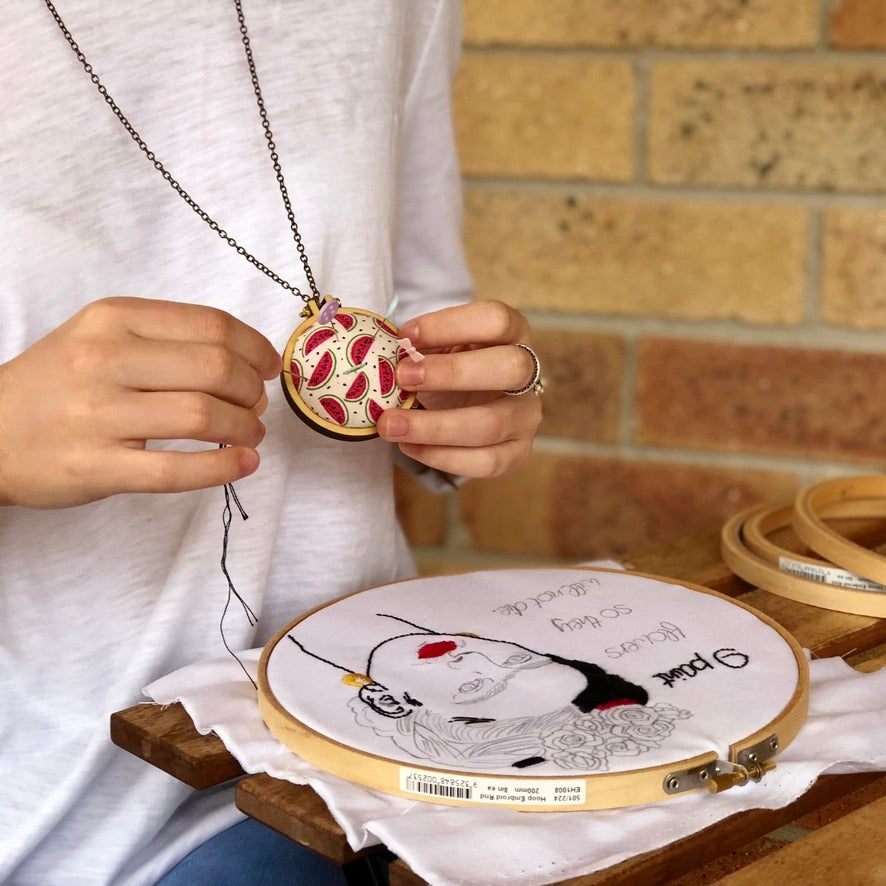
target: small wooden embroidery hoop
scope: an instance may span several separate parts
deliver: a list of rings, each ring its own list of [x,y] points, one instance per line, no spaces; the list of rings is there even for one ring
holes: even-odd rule
[[[827,525],[818,513],[838,503],[856,500],[886,499],[886,474],[870,476],[846,477],[824,481],[804,488],[795,500],[792,521],[794,530],[798,537],[823,557],[847,570],[881,584],[886,584],[886,557],[852,542]],[[886,608],[879,614],[886,617]]]
[[[317,323],[320,306],[312,300],[307,303],[303,316],[307,317],[294,331],[288,341],[282,355],[284,370],[280,376],[284,395],[292,410],[307,424],[315,430],[333,439],[353,441],[373,439],[379,435],[375,425],[359,428],[344,427],[316,413],[302,398],[292,377],[286,370],[290,365],[294,348],[303,334]],[[379,321],[385,321],[392,330],[397,330],[379,314],[368,310],[348,306],[341,309],[348,313],[371,317]],[[415,406],[417,395],[413,392],[396,408],[409,409]]]
[[[831,610],[876,617],[886,617],[886,594],[837,586],[809,579],[784,571],[776,565],[780,556],[789,556],[793,559],[819,566],[830,566],[824,561],[802,556],[779,548],[764,536],[790,524],[782,521],[790,517],[791,508],[773,508],[763,505],[749,508],[737,514],[727,521],[721,532],[721,554],[726,565],[737,575],[754,586],[794,601]],[[853,502],[851,506],[843,508],[833,506],[826,511],[831,518],[845,517],[879,516],[859,510],[862,502]],[[745,535],[745,526],[753,524],[753,550]]]
[[[708,788],[714,793],[747,781],[747,766],[756,766],[757,757],[770,756],[786,747],[796,736],[805,721],[808,709],[809,679],[808,663],[800,645],[782,626],[766,615],[741,602],[702,586],[638,572],[572,567],[577,571],[618,573],[670,584],[715,597],[748,612],[778,633],[791,650],[798,669],[798,681],[791,698],[779,715],[753,733],[729,746],[728,761],[718,760],[718,753],[714,751],[665,764],[613,773],[567,776],[507,776],[508,781],[533,786],[544,780],[585,785],[586,803],[567,807],[527,803],[508,808],[531,812],[554,812],[607,809],[645,804]],[[270,686],[267,673],[268,663],[275,647],[298,624],[315,613],[353,595],[349,594],[308,611],[278,632],[264,648],[258,668],[258,702],[264,721],[275,737],[304,760],[347,781],[391,795],[445,805],[480,806],[493,804],[429,796],[418,797],[401,789],[399,779],[402,762],[353,748],[317,732],[298,720],[279,702]],[[441,768],[422,764],[420,769],[450,778],[476,777],[476,773]],[[736,781],[733,775],[717,767],[724,763],[746,773],[744,778]],[[771,764],[766,762],[759,774],[760,778]]]

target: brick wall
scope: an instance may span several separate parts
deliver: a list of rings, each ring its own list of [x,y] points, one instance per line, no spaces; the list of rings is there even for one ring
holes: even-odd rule
[[[402,475],[396,482],[400,513],[424,571],[616,555],[722,522],[731,512],[758,500],[783,500],[802,484],[829,474],[884,470],[886,443],[886,0],[465,0],[465,50],[456,92],[456,124],[465,183],[465,239],[479,297],[506,299],[530,316],[546,376],[545,418],[532,459],[502,478],[470,483],[449,499],[426,495]]]

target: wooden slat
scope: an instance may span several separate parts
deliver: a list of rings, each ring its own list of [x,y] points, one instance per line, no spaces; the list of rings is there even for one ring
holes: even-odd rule
[[[882,667],[886,667],[886,644],[881,644],[878,646],[870,649],[858,651],[847,657],[847,662],[859,671],[866,672],[872,672],[878,670]]]
[[[154,704],[141,704],[113,714],[110,719],[111,739],[115,744],[159,768],[192,787],[202,789],[222,783],[243,774],[243,770],[215,734],[202,735],[197,732],[183,707],[177,703],[166,707]]]
[[[349,846],[343,830],[335,821],[329,812],[324,801],[309,787],[274,778],[265,773],[245,778],[236,785],[235,800],[237,807],[247,814],[302,845],[340,865],[379,850],[379,846],[356,854]]]
[[[654,546],[635,555],[626,557],[623,565],[633,570],[701,585],[729,596],[739,596],[752,588],[739,578],[722,562],[719,552],[719,529],[713,529],[701,534],[685,537],[670,543]]]
[[[719,880],[717,886],[757,886],[774,883],[801,883],[805,886],[832,886],[836,884],[850,884],[854,886],[886,886],[886,797],[884,797],[741,869]]]
[[[557,886],[659,886],[671,879],[681,876],[790,822],[796,818],[879,779],[886,780],[882,772],[835,776],[824,776],[807,792],[792,804],[777,810],[754,810],[733,816],[693,835],[656,850],[632,858],[602,871],[561,881]],[[390,868],[390,886],[417,886],[424,883],[399,859]],[[782,882],[800,883],[805,881],[787,879]],[[761,879],[754,885],[772,882]]]
[[[401,859],[397,859],[389,866],[389,886],[426,886],[427,881],[415,874]]]

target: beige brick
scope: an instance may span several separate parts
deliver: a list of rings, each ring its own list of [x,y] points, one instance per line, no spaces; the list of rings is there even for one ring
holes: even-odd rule
[[[706,61],[663,63],[654,66],[649,133],[649,169],[652,180],[661,184],[868,191],[886,190],[886,63],[875,66],[839,66]]]
[[[596,442],[616,442],[619,436],[621,387],[625,366],[625,349],[623,340],[618,337],[561,328],[539,328],[533,331],[533,344],[542,364],[545,389],[543,402],[544,416],[539,433],[543,435]]]
[[[398,468],[394,473],[394,489],[396,513],[406,536],[411,545],[438,545],[444,543],[447,533],[447,524],[448,497],[430,492],[419,484],[410,474]]]
[[[839,0],[830,20],[830,43],[834,46],[844,48],[862,48],[867,49],[886,48],[886,5],[880,0]]]
[[[704,531],[743,507],[760,500],[787,501],[798,488],[794,476],[774,472],[729,470],[655,462],[636,462],[580,456],[536,453],[528,462],[512,472],[496,479],[470,482],[460,492],[464,522],[476,549],[577,560],[601,557],[620,557],[653,544]]]
[[[822,458],[882,462],[886,453],[886,415],[879,392],[886,390],[886,354],[781,347],[733,345],[725,342],[652,339],[641,342],[638,354],[636,409],[636,439],[640,443]]]
[[[827,213],[825,222],[822,294],[822,317],[830,323],[863,329],[886,328],[886,209],[835,209]]]
[[[566,47],[634,47],[638,46],[767,48],[815,46],[818,36],[818,0],[637,0],[464,0],[464,34],[466,43],[476,45],[551,46]]]
[[[524,309],[627,316],[645,315],[689,319],[734,319],[763,324],[793,324],[803,316],[806,211],[796,207],[735,203],[648,202],[629,199],[529,194],[476,186],[467,189],[465,238],[469,259],[481,297],[502,299]]]
[[[455,125],[463,173],[481,176],[571,178],[606,181],[626,181],[631,177],[633,166],[633,133],[634,89],[631,63],[620,60],[598,60],[533,53],[508,54],[466,53],[457,79],[455,97]]]

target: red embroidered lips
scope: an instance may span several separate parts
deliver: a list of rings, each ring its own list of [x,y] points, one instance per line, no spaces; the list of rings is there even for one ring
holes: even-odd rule
[[[450,640],[434,642],[424,644],[419,648],[418,655],[418,659],[424,659],[437,658],[455,650],[457,646],[455,642]]]

